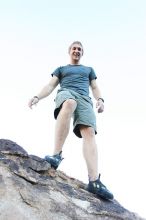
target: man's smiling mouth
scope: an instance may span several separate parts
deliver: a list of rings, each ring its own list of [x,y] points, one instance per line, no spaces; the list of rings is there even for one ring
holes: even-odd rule
[[[73,53],[74,56],[79,57],[80,55],[80,53]]]

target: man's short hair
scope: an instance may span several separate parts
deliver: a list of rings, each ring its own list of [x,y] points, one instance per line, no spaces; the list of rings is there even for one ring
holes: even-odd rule
[[[82,43],[79,41],[74,41],[69,47],[68,51],[70,54],[71,47],[75,44],[79,44],[82,48],[82,56],[84,52]]]

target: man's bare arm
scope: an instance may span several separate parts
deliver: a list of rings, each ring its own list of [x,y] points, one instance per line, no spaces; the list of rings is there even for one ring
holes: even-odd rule
[[[59,82],[59,81],[58,77],[54,76],[53,76],[49,82],[40,92],[40,94],[39,92],[37,96],[39,99],[40,100],[50,95],[52,92],[57,86]]]
[[[92,80],[90,85],[91,87],[92,93],[94,98],[95,98],[97,102],[96,105],[97,110],[98,108],[98,113],[100,113],[104,111],[104,101],[101,95],[101,93],[96,81],[97,80]]]
[[[55,88],[56,88],[59,83],[59,81],[58,77],[54,76],[53,76],[47,85],[35,96],[29,101],[28,105],[31,109],[33,105],[38,103],[39,101],[40,100],[50,95]]]
[[[101,93],[97,84],[96,80],[92,80],[90,85],[91,87],[92,92],[95,99],[98,101],[98,99],[102,97],[101,94]]]

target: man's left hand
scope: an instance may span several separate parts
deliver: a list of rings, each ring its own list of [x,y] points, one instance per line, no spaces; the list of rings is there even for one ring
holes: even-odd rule
[[[99,99],[96,104],[96,106],[98,113],[102,113],[104,110],[104,104],[102,100],[100,99]]]

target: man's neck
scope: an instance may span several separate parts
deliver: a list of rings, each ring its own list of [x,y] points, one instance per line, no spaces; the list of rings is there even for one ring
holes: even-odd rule
[[[80,62],[79,61],[75,62],[77,61],[72,61],[71,59],[70,64],[71,65],[80,65]]]

